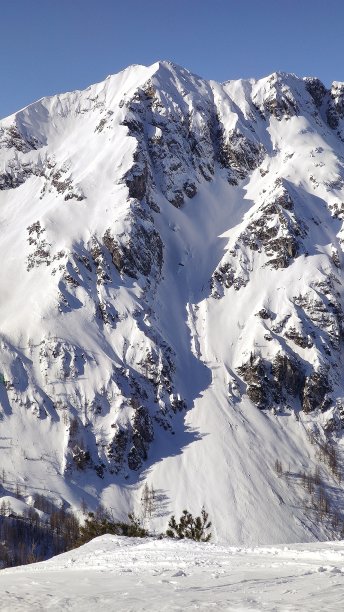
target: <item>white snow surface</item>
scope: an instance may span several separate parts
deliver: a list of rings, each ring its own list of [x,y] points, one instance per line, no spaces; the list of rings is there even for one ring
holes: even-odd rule
[[[172,540],[141,540],[107,535],[96,539],[78,549],[60,555],[46,562],[0,571],[0,605],[3,612],[61,610],[87,611],[97,609],[116,612],[204,610],[256,610],[302,612],[323,610],[337,612],[341,610],[344,593],[344,542],[332,542],[303,545],[241,548]]]
[[[341,307],[342,301],[342,208],[344,200],[344,170],[343,119],[338,105],[336,129],[327,124],[325,104],[340,104],[343,84],[335,83],[332,99],[328,91],[316,107],[303,79],[279,73],[258,81],[208,82],[166,61],[149,67],[133,66],[85,90],[43,99],[0,122],[0,266],[1,375],[0,465],[5,472],[2,495],[13,495],[18,483],[25,503],[38,491],[79,509],[83,498],[91,510],[101,501],[120,520],[132,509],[139,515],[144,482],[156,490],[156,507],[147,527],[158,532],[165,529],[169,516],[186,508],[197,515],[204,504],[212,520],[214,539],[226,544],[251,545],[336,538],[330,519],[319,521],[300,482],[302,471],[314,472],[319,460],[310,432],[324,442],[328,435],[342,457],[341,414],[344,399]],[[288,552],[245,552],[164,542],[121,544],[121,540],[100,540],[108,556],[161,553],[163,560],[176,551],[191,558],[194,550],[205,551],[205,565],[214,563],[213,584],[221,584],[219,598],[225,597],[225,581],[233,585],[234,604],[253,606],[259,591],[258,583],[241,584],[241,565],[260,559],[257,582],[282,574],[279,587],[266,586],[272,598],[291,587],[294,580],[308,586],[323,550],[326,562],[327,547],[313,550],[303,569],[298,550],[288,575]],[[284,397],[273,409],[259,410],[246,393],[246,386],[237,369],[254,353],[270,363],[280,353],[292,355],[306,375],[323,367],[330,374],[332,391],[326,411],[302,412],[298,395]],[[171,583],[149,574],[144,589],[158,585],[157,600],[196,579],[188,597],[213,597],[202,584],[202,567],[193,562],[191,577],[171,577],[177,566],[166,570]],[[256,228],[264,225],[278,238],[292,240],[298,247],[284,267],[271,267],[272,245],[248,246]],[[321,464],[321,475],[340,519],[344,510],[342,489],[326,465]],[[262,208],[287,192],[293,200],[293,210],[281,208],[264,221]],[[216,271],[232,269],[234,282],[209,284]],[[316,578],[322,589],[338,579],[336,572],[326,571]],[[37,570],[30,568],[1,575],[23,581]],[[76,552],[40,567],[52,567],[63,584],[63,571],[53,564],[80,555]],[[297,296],[306,296],[313,313],[297,304]],[[273,465],[279,458],[288,477],[277,475]],[[269,321],[256,316],[263,307],[274,313]],[[89,573],[77,564],[87,593]],[[120,255],[103,239],[108,229]],[[308,346],[302,346],[291,339],[296,330]],[[122,573],[123,597],[131,580]],[[159,259],[158,237],[162,245],[162,263]],[[336,427],[325,431],[331,418]],[[183,399],[187,408],[174,408]],[[247,603],[240,598],[247,587]],[[331,288],[320,285],[331,278]],[[82,452],[89,452],[82,465]]]

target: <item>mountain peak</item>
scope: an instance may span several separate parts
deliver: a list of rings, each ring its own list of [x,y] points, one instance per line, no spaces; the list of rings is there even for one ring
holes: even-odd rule
[[[134,65],[88,88],[40,100],[0,123],[0,206],[2,227],[0,283],[1,351],[0,395],[4,448],[0,453],[5,474],[4,495],[14,495],[13,482],[24,482],[22,502],[30,506],[33,494],[45,486],[54,501],[78,507],[83,499],[92,511],[101,502],[124,518],[131,509],[140,515],[143,481],[156,492],[157,505],[148,520],[157,531],[165,527],[164,513],[179,513],[186,507],[196,514],[204,504],[211,516],[219,538],[237,544],[324,538],[334,534],[330,523],[316,514],[314,499],[302,484],[310,482],[316,494],[320,489],[312,476],[321,462],[321,481],[333,509],[337,509],[344,408],[344,390],[342,380],[344,321],[343,283],[344,121],[343,85],[335,82],[330,92],[318,80],[277,72],[261,80],[208,81],[171,62],[160,61],[148,66]]]

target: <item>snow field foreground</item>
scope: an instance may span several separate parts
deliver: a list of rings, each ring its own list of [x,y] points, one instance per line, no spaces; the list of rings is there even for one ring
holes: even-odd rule
[[[249,548],[231,547],[182,541],[148,539],[142,540],[107,535],[96,539],[81,547],[41,563],[4,570],[0,574],[0,609],[9,612],[29,610],[73,610],[79,612],[98,609],[115,612],[210,609],[225,610],[338,611],[342,609],[344,593],[344,542],[332,542]]]

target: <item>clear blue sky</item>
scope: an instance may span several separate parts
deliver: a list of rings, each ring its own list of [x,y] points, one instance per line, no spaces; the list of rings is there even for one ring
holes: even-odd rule
[[[328,85],[332,80],[344,80],[343,44],[344,40],[344,0],[43,0],[0,0],[0,62],[1,72],[0,117],[4,117],[42,96],[85,87],[133,63],[151,64],[159,59],[169,59],[205,77],[222,81],[242,77],[260,77],[277,70],[294,72],[300,75],[317,75]]]

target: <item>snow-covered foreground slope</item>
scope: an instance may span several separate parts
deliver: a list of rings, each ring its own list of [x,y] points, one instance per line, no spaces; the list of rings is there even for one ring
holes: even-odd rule
[[[148,67],[133,66],[84,91],[46,98],[0,122],[0,322],[0,464],[4,497],[15,493],[28,505],[38,492],[78,509],[82,502],[94,510],[100,501],[122,520],[130,509],[142,513],[141,497],[145,481],[155,490],[153,513],[145,518],[150,529],[164,530],[170,514],[187,507],[196,515],[204,503],[212,519],[215,538],[235,544],[248,544],[303,541],[339,536],[344,516],[341,486],[344,400],[343,369],[343,246],[342,220],[344,212],[344,85],[336,82],[329,91],[317,79],[277,73],[259,81],[208,82],[166,61]]]
[[[5,570],[0,573],[0,605],[2,611],[47,610],[74,610],[78,612],[97,609],[121,612],[148,610],[155,611],[179,611],[192,609],[247,610],[315,611],[322,610],[339,612],[342,608],[344,593],[344,547],[342,542],[258,548],[227,548],[209,544],[198,544],[188,541],[126,539],[113,536],[103,536],[80,548],[56,557],[46,562]]]

